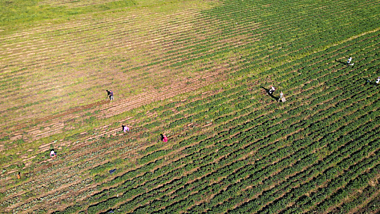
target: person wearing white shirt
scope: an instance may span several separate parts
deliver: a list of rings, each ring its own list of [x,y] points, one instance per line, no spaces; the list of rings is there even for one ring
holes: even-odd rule
[[[276,89],[274,88],[276,87],[271,86],[271,87],[268,92],[269,94],[273,94]]]
[[[352,60],[352,57],[349,57],[347,61],[347,64],[350,64]]]
[[[52,149],[50,153],[50,157],[53,158],[57,157],[56,156],[56,154],[53,149]]]

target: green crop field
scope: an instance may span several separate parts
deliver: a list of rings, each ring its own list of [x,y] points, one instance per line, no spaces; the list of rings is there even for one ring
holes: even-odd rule
[[[374,83],[380,75],[380,0],[288,0],[60,0],[0,0],[0,213],[246,213],[380,213],[380,84]],[[109,101],[106,90],[114,90],[115,100]],[[272,96],[266,92],[272,84],[277,89]],[[57,152],[57,158],[49,158],[51,148]],[[281,91],[287,102],[277,102]],[[127,125],[131,131],[123,133],[121,125]],[[168,143],[161,140],[161,134],[168,136]],[[349,57],[353,58],[351,66],[346,63]]]

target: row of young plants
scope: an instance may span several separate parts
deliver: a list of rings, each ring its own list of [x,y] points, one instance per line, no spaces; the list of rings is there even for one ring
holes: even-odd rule
[[[370,184],[363,189],[361,193],[353,193],[353,192],[350,194],[356,194],[353,200],[346,201],[341,205],[338,207],[337,211],[342,213],[346,212],[350,212],[349,211],[359,207],[361,205],[367,200],[377,195],[379,190],[379,189],[378,185],[374,185],[374,186]],[[375,176],[377,175],[376,173]]]
[[[301,195],[306,193],[301,191],[309,190],[309,191],[315,188],[316,188],[322,184],[329,182],[333,182],[334,181],[329,179],[338,179],[339,177],[338,178],[334,178],[335,176],[340,175],[342,171],[338,170],[340,169],[335,169],[335,167],[331,167],[331,168],[327,170],[322,174],[312,179],[309,183],[303,184],[298,188],[300,189],[294,189],[288,193],[282,198],[281,199],[276,201],[268,206],[262,211],[265,212],[275,212],[284,209],[284,204],[288,204],[298,197],[303,196]],[[339,163],[338,166],[343,164],[347,165],[348,164],[353,164],[349,162],[351,161],[349,157],[348,157],[344,159],[344,162]],[[297,211],[303,212],[308,209],[308,206],[304,205],[301,207],[297,207],[300,209]],[[312,200],[311,201],[309,205],[316,205],[316,201]],[[329,207],[324,207],[320,210],[325,210]],[[295,211],[290,209],[289,213],[291,213]],[[359,160],[364,157],[358,157],[361,158],[357,160]],[[344,174],[340,176],[343,176],[347,173]]]
[[[85,147],[85,149],[86,149],[86,148]]]
[[[353,141],[345,145],[343,141],[338,143],[339,147],[344,148],[343,151],[336,149],[331,151],[330,155],[323,156],[323,161],[320,157],[321,153],[326,152],[326,147],[322,147],[320,150],[313,154],[310,154],[307,158],[300,160],[295,164],[290,166],[286,169],[265,181],[262,183],[266,184],[258,187],[258,189],[264,190],[272,185],[277,184],[275,187],[269,190],[265,191],[263,195],[259,195],[259,197],[254,199],[260,201],[257,205],[266,206],[263,202],[264,197],[269,202],[274,198],[270,199],[272,194],[277,194],[276,198],[277,197],[282,195],[294,188],[294,189],[301,184],[324,172],[338,162],[348,157],[351,150],[354,149],[360,149],[363,145],[354,144]],[[240,211],[249,208],[248,204],[239,208]],[[320,132],[313,135],[317,136]]]
[[[279,152],[280,154],[282,153],[280,152]],[[244,196],[243,198],[245,198]],[[255,175],[256,175],[256,174],[255,173]]]
[[[156,160],[155,164],[157,162]],[[159,163],[160,163],[160,162],[159,161]]]
[[[62,162],[58,164],[44,170],[37,171],[33,173],[29,173],[28,177],[36,176],[40,176],[40,179],[34,179],[13,188],[7,191],[11,193],[16,194],[21,191],[25,193],[32,192],[36,192],[36,188],[40,194],[54,190],[56,188],[58,188],[64,184],[70,184],[75,183],[76,180],[75,177],[78,173],[81,174],[100,162],[104,162],[104,161],[113,157],[113,156],[107,153],[112,150],[119,151],[123,151],[120,147],[133,142],[130,140],[124,141],[119,143],[113,139],[116,144],[112,145],[107,145],[106,148],[94,150],[91,150],[91,148],[98,148],[102,144],[107,143],[111,140],[108,138],[104,138],[90,145],[83,147],[75,152],[70,154],[58,154],[63,158],[68,158],[72,157],[71,161],[66,162]],[[4,203],[8,203],[15,200],[12,198],[2,202]],[[129,150],[136,149],[135,147],[127,146]],[[68,170],[63,174],[61,171],[64,169]],[[82,153],[76,158],[71,156],[78,156],[78,153]],[[61,193],[67,190],[65,189],[61,189]],[[98,156],[104,154],[102,158]],[[83,152],[87,152],[87,154],[83,154]]]
[[[367,204],[363,204],[363,207],[357,207],[355,208],[359,208],[357,212],[361,213],[365,213],[365,212],[369,213],[378,211],[378,205],[380,200],[379,199],[379,195],[377,194],[373,197],[375,198],[370,199],[370,200]]]
[[[245,19],[247,19],[246,17]],[[225,12],[226,12],[226,11],[225,10]],[[239,19],[239,21],[240,21],[240,20]],[[277,29],[277,28],[276,27],[276,29]],[[265,55],[265,54],[264,53],[264,55]]]

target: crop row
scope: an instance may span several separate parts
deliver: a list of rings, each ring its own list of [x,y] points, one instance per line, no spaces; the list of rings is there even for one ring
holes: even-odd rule
[[[348,76],[348,78],[341,80],[337,79],[342,77],[342,76],[336,73],[329,76],[327,76],[328,72],[327,73],[327,69],[325,69],[325,74],[327,74],[323,77],[328,78],[328,79],[332,77],[337,81],[333,82],[333,81],[329,83],[331,87],[328,89],[333,90],[332,86],[347,86],[347,81],[350,77],[354,77],[357,78],[359,74],[358,75],[359,70],[353,69],[349,69],[354,71],[356,73],[352,73],[354,74]],[[223,125],[219,123],[230,122],[234,117],[235,116],[240,116],[237,114],[233,114],[234,111],[235,113],[235,109],[229,109],[227,108],[223,109],[224,107],[219,110],[214,111],[214,115],[211,116],[214,118],[220,118],[225,115],[227,114],[229,116],[222,120],[218,120],[216,124],[217,125]],[[190,117],[187,117],[186,120],[181,120],[173,123],[171,127],[168,127],[172,129],[173,129],[180,126],[185,124],[194,119],[194,116],[195,116],[195,119],[201,119],[204,115],[205,117],[206,113],[200,114],[198,114],[198,112],[202,112],[202,108],[207,108],[205,107],[199,107],[198,109],[194,108],[192,113],[191,111],[190,111],[186,113],[194,114],[196,115]],[[352,98],[349,93],[345,93],[341,98],[346,98],[350,100],[350,101],[341,104],[336,106],[340,108],[338,109],[344,109],[341,107],[343,107],[348,104],[356,104],[355,100],[349,98]],[[168,152],[164,152],[156,153],[155,155],[151,155],[152,153],[149,152],[150,157],[146,160],[145,160],[140,163],[143,163],[157,159],[155,157],[155,156],[166,155],[170,153]],[[314,128],[319,128],[325,124],[327,124],[332,121],[334,121],[338,118],[343,117],[345,117],[345,114],[337,114],[333,113],[335,114],[335,118],[332,118],[331,121],[326,121],[325,123],[321,123],[315,126]],[[370,90],[368,94],[369,100],[365,102],[366,105],[373,104],[373,103],[376,98],[375,96],[371,96],[372,92]],[[314,82],[303,89],[312,89],[315,87],[319,87],[322,82]],[[340,95],[340,92],[334,92],[336,93],[331,93],[330,92],[329,97],[324,97],[323,99],[329,100]],[[307,112],[306,107],[307,109],[306,105],[305,105],[298,109],[299,110],[294,110],[294,112],[290,111],[291,114],[294,115],[299,111],[303,110]],[[367,64],[366,67],[368,67],[370,63],[372,66],[374,60],[372,59],[368,59],[368,61],[363,60],[363,62]],[[312,96],[316,95],[311,91],[313,90],[307,90],[304,95]],[[182,113],[178,113],[180,114],[173,115],[176,117],[181,118],[181,114],[184,116],[186,115]],[[249,105],[251,101],[248,100],[246,104],[242,104],[241,103],[242,107]],[[293,126],[291,120],[289,120],[289,122],[285,125],[289,126]],[[273,110],[276,108],[270,106],[269,105],[268,110]],[[355,91],[356,95],[357,94],[363,93],[363,89],[362,91]],[[242,97],[241,101],[246,100],[247,100],[248,97]],[[176,173],[173,174],[175,175],[171,174],[167,177],[175,177]],[[201,136],[199,139],[195,139],[195,142],[199,142],[198,141],[203,138]],[[261,154],[266,154],[267,150],[263,150]],[[303,80],[304,79],[308,78],[308,76],[302,76]],[[192,145],[187,143],[181,144],[185,146],[188,145]],[[332,110],[334,109],[331,109],[327,112],[329,112],[337,112]],[[344,121],[348,121],[352,119],[353,118],[348,118]],[[297,127],[296,125],[293,130],[297,130],[298,125]],[[367,110],[363,110],[359,112],[362,113],[366,111]],[[375,116],[376,118],[376,114],[372,114],[371,117]],[[300,121],[299,117],[294,120]],[[317,78],[319,76],[313,76],[313,78]],[[332,101],[327,104],[332,105]],[[281,133],[281,134],[285,134],[285,130]],[[166,180],[168,178],[162,178],[162,180]],[[339,128],[339,126],[334,127],[333,125],[333,128]],[[150,151],[154,151],[155,148],[151,148],[152,150]],[[360,69],[365,68],[365,67],[361,66]],[[195,165],[194,166],[199,163],[197,162],[193,164]],[[180,169],[177,173],[181,173]],[[312,103],[316,105],[317,105],[317,100],[316,103]],[[320,109],[321,109],[325,108],[321,106]],[[299,102],[295,104],[302,104]],[[290,118],[283,118],[284,120]],[[194,195],[193,197],[199,197],[195,195]],[[351,88],[355,87],[356,86],[351,86]],[[270,141],[269,142],[275,138],[271,139],[269,139]],[[319,67],[315,68],[319,69]],[[300,85],[296,85],[297,87]],[[169,120],[167,121],[171,121],[173,120]],[[96,208],[92,208],[90,209],[94,209]],[[355,95],[354,93],[351,94]],[[248,111],[247,109],[244,110]],[[375,55],[372,56],[375,57]],[[301,81],[302,83],[302,78]],[[296,80],[291,80],[294,81]],[[349,109],[352,110],[354,109]],[[264,112],[266,111],[261,111]],[[309,125],[311,124],[306,124]],[[145,200],[147,199],[142,199]]]
[[[354,199],[344,203],[338,208],[339,212],[346,212],[346,213],[355,208],[356,208],[370,198],[377,195],[378,193],[379,187],[376,185],[374,186],[370,184],[364,188],[361,193],[355,193],[358,195],[355,195]],[[377,174],[376,174],[377,176],[379,175]]]
[[[87,158],[86,154],[85,156],[84,154],[81,159],[86,158]],[[84,150],[88,150],[88,148],[86,147],[84,148],[82,149]],[[97,143],[95,144],[93,145],[95,146],[99,144]],[[118,153],[120,154],[120,150],[118,150],[119,152]],[[59,166],[58,166],[59,169],[61,167]],[[99,152],[100,151],[96,152],[99,153]],[[42,181],[41,181],[42,183],[44,182]],[[74,166],[77,167],[79,166]],[[57,167],[53,167],[56,168],[57,168]],[[103,157],[102,159],[104,159]],[[52,174],[54,174],[53,172]]]

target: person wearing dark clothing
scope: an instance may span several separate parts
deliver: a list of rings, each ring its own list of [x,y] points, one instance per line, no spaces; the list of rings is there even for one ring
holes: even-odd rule
[[[167,141],[168,143],[168,139],[166,135],[165,134],[161,134],[161,140],[166,143]]]
[[[113,92],[114,91],[110,90],[110,100],[114,100],[114,97]]]
[[[53,148],[50,153],[50,157],[54,159],[57,155],[56,154]]]
[[[113,100],[114,99],[113,95],[113,91],[111,90],[106,90],[108,96],[110,100]]]
[[[271,86],[271,87],[268,92],[268,93],[272,95],[276,89],[275,87]]]

